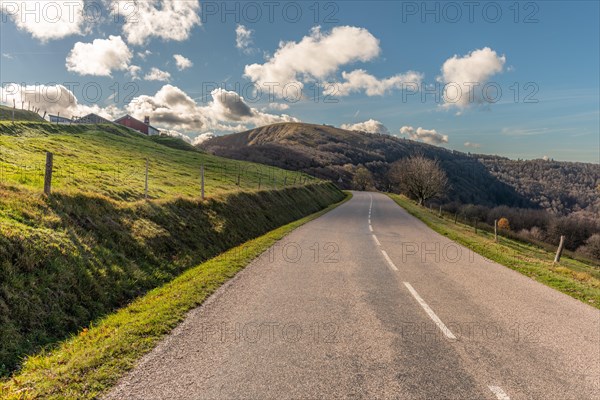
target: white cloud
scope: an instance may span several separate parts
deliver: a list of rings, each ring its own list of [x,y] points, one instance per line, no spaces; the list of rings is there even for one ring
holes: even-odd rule
[[[470,148],[481,148],[481,144],[477,143],[475,143],[467,141],[467,142],[464,143],[464,146]]]
[[[90,113],[95,113],[109,119],[113,119],[120,112],[113,106],[106,108],[102,108],[96,105],[90,106],[80,104],[74,94],[66,87],[62,85],[55,85],[51,86],[43,85],[34,85],[22,86],[18,84],[12,83],[0,87],[0,102],[12,106],[14,98],[17,108],[21,108],[21,103],[24,102],[24,107],[28,108],[30,104],[32,108],[39,108],[42,115],[45,111],[49,114],[59,114],[68,118],[75,116],[83,116]]]
[[[28,31],[33,37],[44,43],[50,40],[60,39],[74,35],[81,35],[86,33],[86,23],[84,9],[84,0],[57,1],[47,0],[37,0],[35,1],[0,1],[0,10],[4,16],[9,16],[20,30]]]
[[[128,67],[128,72],[133,80],[137,80],[140,79],[141,67],[134,65],[132,65]]]
[[[192,140],[191,143],[192,145],[196,146],[201,144],[208,140],[212,139],[213,138],[217,136],[213,133],[211,132],[207,132],[202,134],[201,134]]]
[[[248,28],[243,25],[238,25],[236,28],[236,47],[241,50],[247,52],[251,51],[250,47],[253,42],[252,36],[254,31]]]
[[[411,139],[421,141],[425,143],[437,145],[448,142],[448,136],[440,134],[435,130],[429,130],[419,127],[415,130],[412,126],[404,126],[400,129],[400,133],[407,136]]]
[[[304,37],[298,42],[280,42],[278,51],[263,64],[253,64],[245,66],[245,76],[260,85],[274,83],[279,85],[278,95],[282,96],[281,88],[287,84],[296,84],[299,88],[303,87],[302,82],[324,79],[337,72],[340,66],[359,61],[365,62],[376,58],[380,53],[379,41],[367,29],[348,26],[335,27],[328,33],[322,33],[319,26],[312,29],[310,35]]]
[[[147,0],[135,2],[135,9],[131,0],[113,0],[111,9],[118,13],[121,19],[125,20],[123,27],[123,33],[129,43],[136,45],[144,45],[152,36],[167,41],[183,41],[189,38],[194,27],[200,24],[199,11],[200,5],[198,0],[175,1],[169,0]]]
[[[109,36],[109,39],[96,39],[91,43],[76,42],[66,59],[66,66],[69,71],[77,73],[81,75],[104,76],[111,76],[112,71],[117,70],[127,70],[132,57],[132,53],[120,36]]]
[[[193,65],[192,61],[184,56],[179,54],[176,54],[173,56],[176,62],[177,67],[179,71],[183,71],[184,70],[192,67]]]
[[[140,59],[145,60],[146,60],[147,57],[153,54],[152,51],[148,50],[146,50],[142,52],[138,52],[137,55]]]
[[[528,129],[522,128],[504,127],[501,131],[502,135],[513,136],[533,136],[540,135],[548,133],[548,128],[534,128]]]
[[[297,119],[286,115],[275,115],[262,112],[249,106],[244,99],[235,93],[221,89],[215,89],[211,94],[213,99],[205,106],[200,106],[188,95],[180,89],[172,85],[166,84],[153,96],[144,95],[134,98],[126,108],[128,113],[137,118],[151,117],[154,125],[167,127],[172,130],[187,131],[225,131],[229,132],[246,130],[250,126],[258,126],[281,122],[297,122]]]
[[[171,75],[169,72],[163,71],[155,67],[154,67],[144,76],[144,80],[149,81],[160,81],[167,82],[171,79]]]
[[[419,89],[423,78],[423,74],[413,71],[409,71],[404,74],[398,74],[388,78],[380,80],[361,69],[350,72],[343,72],[342,76],[344,80],[343,82],[327,84],[325,87],[324,94],[334,96],[347,96],[354,92],[360,92],[364,91],[368,96],[382,96],[393,89],[406,89],[404,88]]]
[[[272,102],[268,104],[268,106],[264,108],[267,109],[278,111],[283,111],[289,109],[290,107],[288,104],[284,103],[278,103]]]
[[[462,57],[455,55],[445,61],[441,69],[442,75],[437,79],[447,85],[444,94],[444,107],[455,107],[462,109],[469,107],[472,103],[485,103],[487,100],[480,94],[483,86],[487,83],[491,77],[503,71],[506,60],[505,55],[499,56],[493,49],[486,47],[481,49],[475,50]]]
[[[191,138],[187,135],[177,131],[173,130],[161,130],[160,133],[162,135],[178,138],[186,142],[187,143],[191,144],[192,142]]]
[[[14,59],[14,58],[11,54],[7,53],[2,53],[2,57],[10,60]]]
[[[363,132],[385,134],[389,134],[388,128],[380,122],[372,119],[363,122],[352,124],[342,124],[341,127],[343,129]]]

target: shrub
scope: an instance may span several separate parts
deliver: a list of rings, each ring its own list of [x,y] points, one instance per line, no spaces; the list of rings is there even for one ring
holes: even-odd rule
[[[600,260],[600,234],[594,234],[586,240],[585,245],[581,246],[577,249],[577,252],[589,257],[591,257]]]
[[[503,217],[498,220],[498,228],[504,230],[510,230],[510,224],[508,219]]]

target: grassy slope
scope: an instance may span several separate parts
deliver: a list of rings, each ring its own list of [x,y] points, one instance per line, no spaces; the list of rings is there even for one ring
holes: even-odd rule
[[[209,196],[242,189],[257,189],[260,176],[262,188],[273,186],[273,177],[279,187],[286,179],[286,183],[300,182],[300,174],[256,164],[236,161],[205,154],[175,138],[157,137],[148,137],[114,125],[76,125],[70,126],[28,122],[12,123],[0,122],[0,183],[7,183],[41,191],[43,187],[43,175],[46,151],[54,152],[54,168],[53,187],[62,191],[89,192],[106,196],[116,200],[134,201],[144,198],[145,174],[145,159],[149,158],[149,198],[166,198],[175,196],[198,197],[200,190],[200,168],[204,163],[206,171],[206,192]],[[236,186],[238,174],[240,174],[240,187]]]
[[[32,121],[43,122],[42,116],[34,112],[29,111],[25,110],[15,109],[14,114],[15,121]],[[0,105],[0,121],[5,120],[12,121],[13,115],[13,109],[14,108]],[[20,104],[17,106],[20,107]]]
[[[204,154],[175,139],[165,138],[149,138],[114,126],[62,126],[32,123],[0,124],[0,174],[0,219],[0,375],[8,374],[18,366],[21,357],[62,339],[99,317],[127,304],[130,300],[172,279],[187,269],[242,243],[280,226],[319,210],[340,199],[344,195],[331,185],[316,182],[309,186],[288,187],[284,190],[256,190],[258,175],[243,175],[237,187],[237,175],[210,173],[223,165],[233,171],[238,165],[247,170],[274,174],[280,179],[286,171],[227,160]],[[133,164],[147,157],[151,158],[150,195],[161,199],[143,202],[143,177],[132,175],[123,180],[112,178],[122,160]],[[41,175],[38,180],[33,178],[44,166],[16,170],[16,165],[27,166],[41,161],[47,148],[55,152],[55,184],[53,193],[48,199],[41,194]],[[208,167],[206,191],[210,198],[203,202],[199,200],[199,166],[202,162]],[[68,167],[78,172],[67,179],[59,173]]]
[[[559,265],[553,265],[554,254],[543,249],[511,239],[500,237],[499,243],[494,243],[494,235],[480,230],[476,235],[472,227],[461,224],[457,224],[446,218],[441,218],[428,210],[418,206],[406,197],[398,195],[390,195],[391,198],[410,213],[421,220],[434,230],[491,260],[508,267],[549,286],[595,307],[600,309],[600,269],[576,260],[563,256]]]
[[[185,317],[187,311],[199,305],[222,284],[232,277],[252,260],[292,230],[328,211],[334,206],[279,228],[189,270],[171,282],[150,292],[125,308],[99,321],[92,327],[64,342],[54,351],[29,358],[20,373],[0,386],[0,394],[7,399],[54,398],[68,398],[89,399],[96,398],[108,389],[126,372],[131,369],[142,355],[148,352]]]

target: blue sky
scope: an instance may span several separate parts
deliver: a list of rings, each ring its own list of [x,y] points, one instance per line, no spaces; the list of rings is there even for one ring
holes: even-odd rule
[[[77,115],[93,110],[111,117],[128,112],[139,117],[150,115],[154,125],[182,133],[193,139],[199,135],[224,134],[272,122],[293,120],[385,132],[458,150],[502,155],[514,158],[541,158],[593,162],[600,162],[599,36],[600,12],[598,1],[479,2],[471,11],[467,2],[279,2],[270,18],[266,3],[174,1],[153,0],[132,7],[130,1],[112,2],[108,0],[84,1],[89,22],[79,17],[83,8],[61,9],[62,21],[47,1],[31,7],[32,14],[22,15],[21,1],[3,1],[0,29],[0,79],[4,88],[1,100],[12,104],[12,99],[33,101],[34,105],[50,112]],[[266,82],[302,88],[302,99],[284,99],[278,90],[271,100],[265,90],[258,94],[251,89],[265,86]],[[470,102],[465,94],[455,103],[441,95],[444,85],[457,85],[464,90],[466,80],[479,83]],[[47,93],[58,85],[70,89],[77,102],[50,101],[50,95],[34,96],[36,91]],[[336,88],[328,102],[314,96],[315,89]],[[118,21],[108,12],[119,5],[123,13]],[[440,94],[438,99],[423,93],[427,88]],[[178,66],[173,55],[180,55],[187,61]],[[479,89],[485,85],[490,90],[487,99]],[[92,19],[90,10],[100,10],[101,16]],[[418,84],[420,93],[412,92],[410,84]],[[351,81],[343,73],[356,73]],[[503,92],[496,100],[497,87]],[[278,51],[283,41],[286,49]]]

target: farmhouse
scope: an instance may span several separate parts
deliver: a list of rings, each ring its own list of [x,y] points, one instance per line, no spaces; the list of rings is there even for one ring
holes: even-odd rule
[[[150,118],[145,116],[144,122],[136,119],[129,115],[126,115],[114,121],[116,123],[130,128],[146,135],[153,136],[159,134],[159,129],[155,128],[150,125]]]
[[[72,123],[72,119],[70,118],[62,117],[58,115],[49,115],[49,120],[51,123],[62,124],[70,124]]]
[[[85,116],[78,118],[74,118],[74,123],[81,124],[110,124],[114,123],[96,114],[92,113]]]

